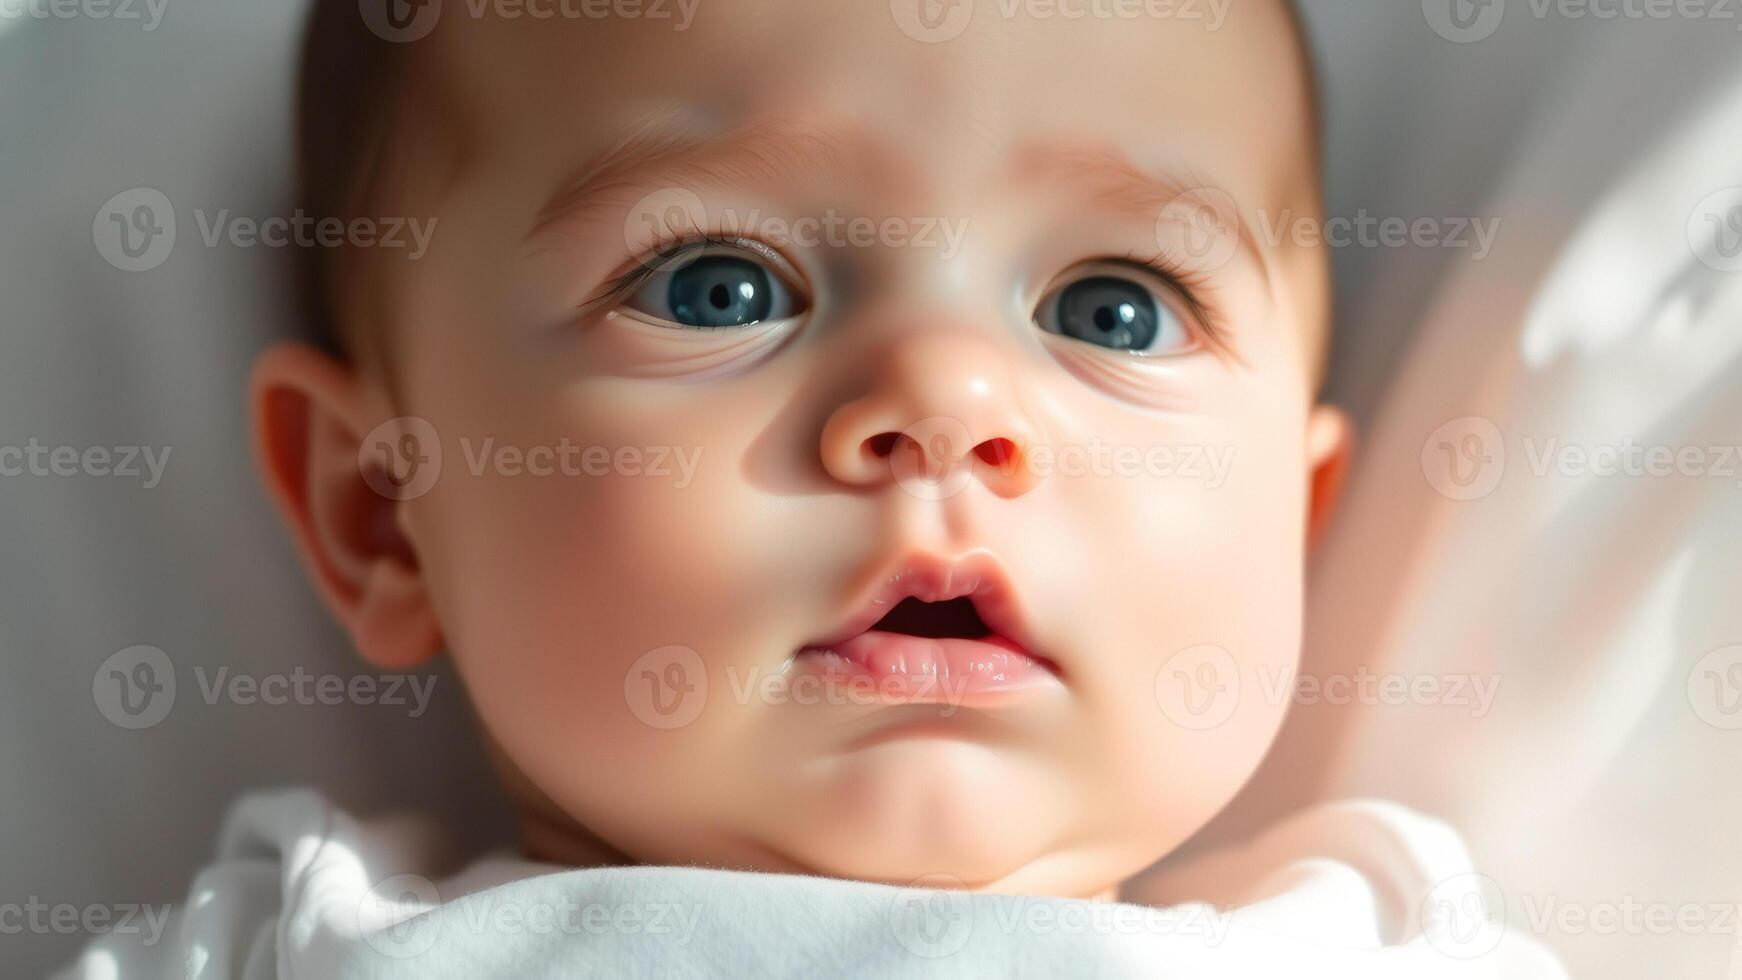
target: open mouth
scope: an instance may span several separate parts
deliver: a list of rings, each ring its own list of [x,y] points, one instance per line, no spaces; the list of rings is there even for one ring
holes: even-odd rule
[[[912,596],[901,600],[893,609],[874,624],[872,630],[928,638],[984,639],[994,634],[993,630],[985,624],[972,600],[964,596],[940,602],[927,602]]]
[[[802,647],[798,659],[837,677],[861,677],[875,682],[887,701],[961,701],[975,696],[988,698],[1059,683],[1058,666],[1032,650],[1026,639],[1026,626],[1008,578],[989,554],[953,561],[921,557],[900,564],[880,582],[860,611],[834,638]]]

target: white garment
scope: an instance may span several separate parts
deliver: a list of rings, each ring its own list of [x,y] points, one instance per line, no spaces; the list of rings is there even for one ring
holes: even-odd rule
[[[1286,821],[1245,848],[1212,854],[1131,886],[1147,895],[1242,895],[1238,908],[1194,901],[1162,907],[896,887],[814,877],[666,867],[567,869],[508,856],[487,857],[443,878],[439,845],[426,824],[404,819],[357,821],[308,790],[246,796],[226,819],[217,861],[196,877],[187,900],[153,934],[142,928],[103,936],[60,976],[69,980],[128,978],[330,980],[584,976],[879,977],[1066,976],[1365,978],[1564,978],[1564,970],[1536,944],[1486,920],[1464,848],[1448,826],[1390,804],[1358,801],[1324,806]]]

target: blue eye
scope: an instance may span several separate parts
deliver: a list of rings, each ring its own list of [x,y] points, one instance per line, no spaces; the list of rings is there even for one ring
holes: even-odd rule
[[[1134,270],[1130,273],[1105,271],[1078,279],[1058,289],[1041,302],[1035,321],[1043,330],[1113,350],[1151,355],[1179,353],[1194,347],[1194,336],[1168,301],[1158,297],[1155,290],[1139,281],[1148,275]]]
[[[626,302],[627,306],[674,326],[689,328],[732,328],[791,317],[802,310],[791,289],[759,259],[743,251],[721,254],[704,252],[691,257],[676,257],[651,274]]]

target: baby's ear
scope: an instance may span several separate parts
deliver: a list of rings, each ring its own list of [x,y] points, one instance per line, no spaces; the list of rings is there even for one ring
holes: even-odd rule
[[[1313,407],[1308,419],[1306,438],[1309,495],[1307,519],[1307,539],[1309,549],[1318,543],[1328,526],[1342,494],[1354,447],[1353,427],[1347,415],[1339,408],[1321,404]]]
[[[379,456],[364,453],[364,439],[390,414],[353,369],[306,345],[286,344],[268,350],[257,360],[250,383],[251,424],[255,462],[270,494],[290,530],[307,571],[325,601],[365,659],[385,670],[403,670],[425,661],[442,648],[441,634],[412,544],[405,531],[405,501],[379,473],[367,471]]]

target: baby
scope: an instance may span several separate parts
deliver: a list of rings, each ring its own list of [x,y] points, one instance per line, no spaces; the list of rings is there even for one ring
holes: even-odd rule
[[[1291,676],[1300,655],[1304,555],[1333,506],[1349,447],[1349,423],[1317,398],[1328,334],[1328,258],[1320,246],[1257,236],[1259,215],[1320,213],[1314,84],[1293,9],[1283,0],[1228,3],[917,0],[711,0],[698,4],[319,0],[306,43],[299,120],[302,207],[319,216],[413,216],[435,227],[426,255],[351,246],[310,250],[305,273],[318,342],[277,347],[259,358],[252,385],[258,463],[314,584],[366,660],[394,673],[452,657],[518,812],[523,853],[447,877],[397,825],[353,821],[305,792],[251,799],[238,808],[181,932],[199,934],[211,975],[420,976],[618,972],[1000,972],[1074,963],[1114,972],[1188,962],[1200,977],[1309,966],[1347,947],[1334,975],[1438,976],[1483,960],[1435,940],[1435,904],[1468,898],[1461,848],[1442,825],[1377,803],[1315,811],[1147,892],[1131,880],[1204,828],[1257,769],[1288,706],[1264,679]],[[620,909],[630,895],[700,910],[683,945],[625,929],[536,940],[457,927],[468,895],[520,901],[534,884]],[[1059,908],[1194,900],[1130,934],[977,926],[944,957],[877,918],[885,892],[962,901],[946,922],[983,923],[1014,896]],[[1248,917],[1195,936],[1178,916],[1189,907]],[[140,955],[100,946],[80,961],[86,975]],[[229,925],[198,918],[215,893]]]

